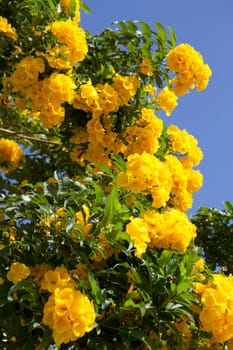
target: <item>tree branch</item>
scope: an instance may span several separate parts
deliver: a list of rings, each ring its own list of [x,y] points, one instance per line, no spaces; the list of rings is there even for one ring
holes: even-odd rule
[[[45,143],[54,145],[58,145],[61,143],[54,141],[46,140],[39,138],[31,136],[30,136],[14,131],[8,129],[0,128],[0,132],[17,136],[17,137],[26,139],[31,140],[37,142]]]

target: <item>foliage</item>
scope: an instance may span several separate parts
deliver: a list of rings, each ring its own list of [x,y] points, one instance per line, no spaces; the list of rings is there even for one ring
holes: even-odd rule
[[[206,261],[212,270],[221,269],[224,273],[228,275],[232,273],[233,262],[233,258],[231,249],[232,245],[232,241],[233,223],[232,225],[233,213],[232,206],[230,202],[225,202],[225,210],[219,210],[215,208],[209,208],[201,207],[192,219],[192,222],[197,225],[198,235],[197,234],[196,244],[203,248],[203,254],[205,257]]]
[[[206,263],[211,267],[231,261],[221,260],[220,251],[215,263],[202,235],[201,219],[193,218],[193,222],[198,222],[197,238],[195,225],[188,219],[187,211],[192,205],[193,194],[202,186],[202,174],[196,169],[203,156],[195,137],[173,125],[167,125],[157,114],[169,116],[177,105],[178,97],[195,87],[199,92],[207,86],[211,71],[199,52],[187,44],[176,45],[174,30],[155,21],[151,27],[143,22],[115,22],[112,27],[95,36],[80,27],[80,9],[89,12],[88,5],[72,0],[53,0],[47,1],[13,0],[6,2],[1,0],[0,34],[1,84],[0,107],[0,184],[1,188],[0,223],[1,242],[0,247],[0,349],[137,349],[230,349],[232,336],[231,287],[232,279],[211,272]],[[205,300],[214,291],[216,298],[209,303]],[[227,332],[219,332],[216,326],[221,323]],[[211,323],[206,322],[206,314],[211,313]],[[228,294],[220,288],[223,283]],[[207,260],[201,259],[203,250]]]

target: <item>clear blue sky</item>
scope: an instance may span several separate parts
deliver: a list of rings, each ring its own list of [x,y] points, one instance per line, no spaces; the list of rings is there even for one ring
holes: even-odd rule
[[[187,95],[179,98],[179,105],[170,118],[163,118],[166,124],[175,124],[191,133],[197,138],[204,153],[204,158],[199,168],[204,176],[204,184],[201,190],[195,194],[193,207],[191,213],[195,212],[198,207],[202,205],[209,207],[223,208],[223,201],[228,200],[233,202],[233,77],[233,0],[146,0],[142,1],[136,0],[85,0],[92,12],[90,16],[83,14],[81,24],[84,28],[95,34],[110,26],[114,20],[139,20],[151,23],[156,20],[165,26],[169,25],[174,28],[177,38],[177,43],[188,43],[196,48],[202,55],[213,71],[212,77],[206,90],[200,93],[193,91]]]

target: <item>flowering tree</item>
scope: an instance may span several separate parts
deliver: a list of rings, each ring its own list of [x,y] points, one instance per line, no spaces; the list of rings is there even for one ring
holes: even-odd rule
[[[202,258],[202,241],[186,213],[191,208],[193,194],[202,186],[202,175],[196,168],[203,157],[195,137],[158,117],[159,110],[169,116],[177,104],[178,97],[195,88],[200,91],[206,88],[211,72],[200,53],[187,43],[176,46],[174,31],[155,22],[153,28],[143,22],[121,22],[97,35],[93,36],[80,27],[80,9],[88,10],[86,5],[73,0],[37,0],[13,0],[9,2],[0,1],[2,13],[0,20],[0,55],[1,62],[0,131],[1,203],[0,210],[1,234],[0,257],[0,321],[2,349],[135,349],[231,349],[233,334],[233,279],[219,273],[213,274]]]

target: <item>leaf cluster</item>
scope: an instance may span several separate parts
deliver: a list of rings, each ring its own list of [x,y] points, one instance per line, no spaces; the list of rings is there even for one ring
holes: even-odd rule
[[[216,208],[209,208],[203,207],[199,208],[198,212],[192,217],[192,221],[197,227],[197,234],[196,243],[198,246],[203,248],[203,254],[207,262],[212,270],[218,270],[220,269],[226,273],[227,275],[233,272],[233,254],[232,250],[233,240],[233,208],[231,203],[227,201],[223,210],[220,210]]]

